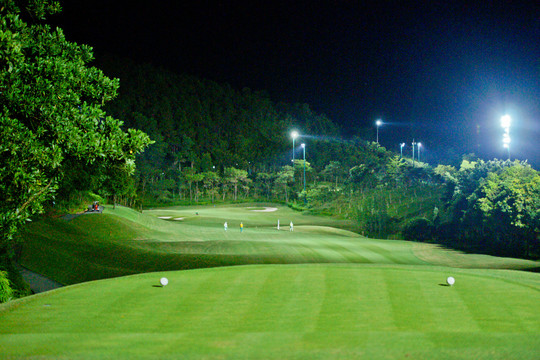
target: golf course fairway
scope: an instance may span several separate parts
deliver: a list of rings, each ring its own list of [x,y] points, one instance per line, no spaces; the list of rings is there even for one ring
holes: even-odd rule
[[[0,346],[2,359],[121,359],[356,359],[360,358],[379,359],[537,359],[540,348],[540,283],[537,275],[525,272],[452,269],[426,266],[322,264],[318,265],[257,265],[143,274],[74,285],[9,303],[0,307]],[[446,275],[455,276],[456,284],[450,287],[445,284]],[[169,284],[163,287],[158,284],[161,277],[168,277]]]
[[[539,262],[461,253],[429,244],[392,240],[370,239],[346,230],[350,224],[336,219],[304,215],[285,207],[239,206],[178,207],[145,211],[143,215],[127,208],[108,209],[102,214],[80,216],[69,220],[51,218],[30,223],[25,229],[21,260],[22,265],[67,286],[0,305],[0,359],[538,359],[540,352],[540,279]],[[446,279],[451,276],[456,280],[453,286],[446,285]],[[166,286],[159,285],[161,277],[169,279]],[[289,221],[294,221],[294,233],[288,230]],[[282,229],[277,229],[277,219],[282,220]]]

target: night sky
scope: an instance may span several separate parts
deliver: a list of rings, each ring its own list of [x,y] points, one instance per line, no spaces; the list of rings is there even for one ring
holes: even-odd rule
[[[94,47],[95,53],[112,53],[223,83],[228,83],[239,90],[244,87],[266,91],[274,101],[309,103],[315,111],[325,114],[345,128],[344,137],[372,134],[375,141],[375,120],[380,118],[384,123],[379,132],[381,145],[399,151],[399,142],[405,142],[409,152],[412,139],[423,142],[425,158],[434,162],[443,161],[451,154],[475,153],[485,158],[508,158],[502,144],[501,116],[508,113],[513,119],[511,131],[511,157],[531,161],[537,169],[540,165],[540,3],[536,1],[436,1],[413,2],[375,1],[197,1],[167,0],[145,1],[62,1],[64,12],[52,20],[66,31],[67,39]]]

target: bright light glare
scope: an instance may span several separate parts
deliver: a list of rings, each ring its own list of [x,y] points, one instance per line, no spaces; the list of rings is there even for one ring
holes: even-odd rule
[[[305,144],[303,142],[301,145],[302,148],[305,148]]]
[[[378,126],[382,125],[382,121],[381,120],[377,120],[376,123],[377,127]]]
[[[501,127],[505,128],[509,128],[511,124],[511,120],[512,120],[510,116],[509,115],[505,115],[501,117]]]
[[[505,148],[509,148],[509,144],[508,143],[504,143],[503,146]]]
[[[503,135],[503,143],[508,144],[511,142],[510,136],[506,133],[504,134]]]
[[[421,148],[422,144],[420,142],[417,144],[419,148],[420,146]]]
[[[297,131],[293,131],[291,134],[292,138],[295,139],[299,136],[298,132]]]
[[[403,148],[405,145],[405,143],[401,143],[400,146]]]

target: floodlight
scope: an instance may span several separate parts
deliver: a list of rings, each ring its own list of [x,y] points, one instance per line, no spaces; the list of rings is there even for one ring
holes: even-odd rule
[[[511,124],[511,120],[512,120],[510,116],[509,115],[505,115],[501,117],[501,127],[505,128],[509,128]]]
[[[377,127],[376,130],[377,128],[377,135],[376,140],[378,146],[379,144],[379,126],[383,125],[382,124],[382,122],[379,118],[375,123]]]
[[[293,140],[292,157],[292,162],[294,165],[295,149],[295,141],[299,134],[297,131],[292,131],[291,134],[291,136]]]

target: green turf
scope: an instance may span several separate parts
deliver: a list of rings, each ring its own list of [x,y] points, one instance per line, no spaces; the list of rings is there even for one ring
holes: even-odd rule
[[[414,264],[456,265],[463,267],[479,267],[520,269],[539,267],[538,262],[491,257],[463,256],[456,262],[457,253],[435,248],[429,245],[401,241],[369,239],[340,228],[350,226],[348,222],[322,217],[306,216],[283,207],[273,212],[257,212],[261,207],[243,206],[200,207],[182,207],[145,211],[143,215],[127,208],[118,207],[114,210],[108,206],[104,214],[84,215],[69,221],[61,219],[48,219],[30,224],[26,227],[21,261],[24,266],[64,284],[72,284],[86,281],[151,271],[174,270],[245,264],[338,263]],[[295,232],[288,232],[288,223],[292,220],[295,225]],[[229,229],[226,233],[222,225],[228,221]],[[279,218],[282,224],[280,232],[276,227]],[[245,226],[241,234],[239,227],[241,220]],[[168,217],[167,221],[158,217]]]
[[[115,358],[132,359],[354,359],[358,358],[381,359],[409,358],[416,359],[537,359],[540,348],[540,282],[537,274],[500,270],[452,269],[428,266],[323,264],[319,265],[284,265],[246,266],[161,273],[151,273],[75,285],[0,306],[0,358],[87,359]],[[453,287],[443,285],[448,274],[457,278]],[[170,282],[166,287],[157,287],[160,276],[166,276]]]
[[[106,209],[105,214],[83,215],[70,221],[51,219],[29,224],[25,229],[22,259],[25,266],[66,284],[79,284],[4,304],[0,308],[0,359],[357,359],[537,359],[540,349],[540,274],[505,269],[538,269],[539,262],[458,253],[434,245],[401,241],[369,239],[346,230],[352,224],[335,219],[302,215],[282,206],[273,212],[260,212],[262,205],[235,206],[181,207],[151,210],[141,214],[126,208]],[[160,276],[169,277],[170,285],[157,287]],[[456,277],[456,286],[444,286],[448,275]],[[137,273],[141,274],[99,281],[81,282]],[[288,223],[293,220],[296,231],[288,232]],[[281,221],[282,230],[276,230],[277,218]],[[230,226],[226,233],[222,227],[225,220]],[[246,226],[241,234],[239,227],[241,220]]]

